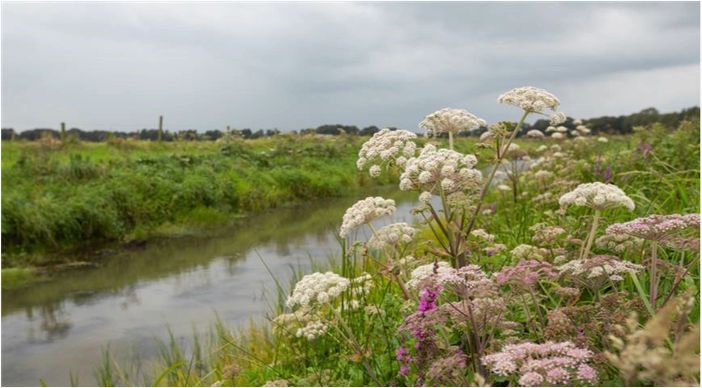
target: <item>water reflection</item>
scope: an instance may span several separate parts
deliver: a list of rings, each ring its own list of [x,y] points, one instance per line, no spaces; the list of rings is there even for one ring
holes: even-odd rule
[[[291,267],[309,268],[311,258],[322,263],[339,252],[334,233],[344,212],[356,199],[347,198],[294,209],[280,209],[244,220],[238,225],[220,230],[208,238],[190,236],[153,243],[138,251],[126,252],[101,260],[98,267],[67,272],[50,281],[34,285],[27,289],[2,292],[2,385],[36,385],[42,377],[51,385],[68,384],[68,370],[78,372],[81,384],[94,384],[92,374],[101,354],[101,349],[109,342],[112,352],[126,356],[135,348],[148,355],[154,337],[164,338],[166,324],[178,338],[190,338],[193,322],[203,329],[212,322],[215,310],[224,321],[233,325],[264,314],[268,307],[263,297],[265,287],[272,284],[272,279],[262,263],[263,257],[275,276],[287,283]],[[398,216],[385,222],[408,220],[414,194],[391,193],[398,202]]]

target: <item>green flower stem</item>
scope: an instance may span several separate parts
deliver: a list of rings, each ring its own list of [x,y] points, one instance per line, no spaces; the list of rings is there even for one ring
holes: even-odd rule
[[[474,212],[472,216],[465,235],[469,235],[475,225],[476,219],[478,218],[485,197],[498,168],[501,163],[505,153],[502,150],[506,151],[520,129],[529,113],[529,111],[525,111],[504,147],[500,147],[498,146],[496,163],[493,167],[488,179],[483,187]],[[462,255],[457,259],[458,267],[466,266],[465,260]]]
[[[581,252],[580,259],[587,259],[588,255],[589,255],[590,251],[598,225],[601,212],[599,209],[596,209],[593,218],[592,224],[586,241]]]
[[[651,252],[650,289],[649,295],[650,299],[650,304],[654,312],[657,310],[657,297],[658,285],[657,262],[657,242],[652,240],[651,247]]]

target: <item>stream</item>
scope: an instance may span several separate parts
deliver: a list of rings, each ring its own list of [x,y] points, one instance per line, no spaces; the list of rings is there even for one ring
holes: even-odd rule
[[[216,314],[229,327],[241,326],[256,318],[263,318],[270,309],[269,300],[273,301],[274,281],[263,261],[284,286],[288,286],[293,267],[309,270],[311,262],[323,263],[337,258],[340,248],[335,236],[345,210],[363,196],[313,202],[305,206],[273,210],[244,219],[233,226],[219,229],[207,236],[190,236],[154,241],[142,248],[124,251],[105,258],[95,258],[96,267],[63,272],[46,281],[21,289],[2,292],[2,386],[39,385],[41,379],[51,386],[70,384],[69,372],[78,377],[79,385],[96,385],[95,372],[107,346],[118,361],[133,359],[134,354],[146,360],[157,352],[156,338],[166,340],[169,328],[178,341],[190,341],[194,330],[205,331],[214,323]],[[416,195],[392,191],[375,194],[397,200],[397,213],[376,221],[377,226],[400,221],[413,222],[410,210],[415,205]],[[364,227],[359,233],[359,240],[368,237]]]

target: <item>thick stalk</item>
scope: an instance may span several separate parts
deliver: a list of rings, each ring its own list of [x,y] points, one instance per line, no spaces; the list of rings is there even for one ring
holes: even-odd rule
[[[600,210],[596,208],[593,218],[592,224],[589,232],[588,237],[581,251],[581,259],[587,259],[588,255],[589,255],[590,251],[598,225],[600,216]]]
[[[650,290],[649,294],[650,300],[650,304],[654,312],[657,310],[657,293],[658,289],[657,260],[657,242],[653,241],[651,244],[651,269],[650,274],[651,278],[650,283]]]
[[[473,213],[465,235],[469,235],[473,228],[476,220],[480,213],[484,199],[497,170],[502,161],[505,152],[519,131],[530,111],[525,111],[510,137],[503,147],[498,146],[498,152],[496,162],[484,186],[483,187],[474,212]]]
[[[453,134],[450,130],[448,133],[449,141],[449,146],[450,150],[454,150],[453,139]]]

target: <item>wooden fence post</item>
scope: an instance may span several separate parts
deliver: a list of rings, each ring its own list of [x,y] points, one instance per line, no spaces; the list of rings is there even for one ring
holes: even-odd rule
[[[61,141],[64,142],[66,141],[67,134],[66,133],[65,122],[61,122],[61,132],[60,137],[61,135]]]
[[[159,122],[158,137],[158,141],[161,142],[163,137],[163,115],[160,115],[159,118]]]

